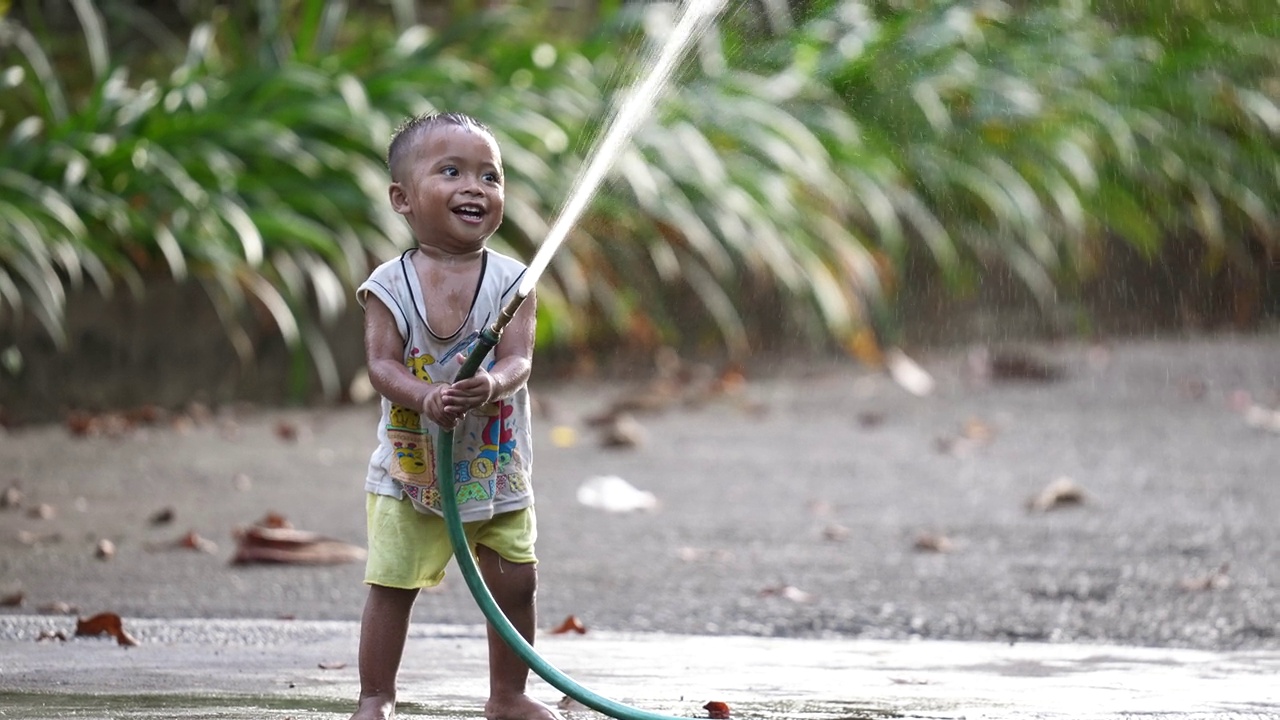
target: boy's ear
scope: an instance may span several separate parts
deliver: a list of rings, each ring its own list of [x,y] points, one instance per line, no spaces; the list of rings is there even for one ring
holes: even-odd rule
[[[389,198],[392,209],[399,214],[406,215],[410,213],[410,208],[406,192],[400,184],[393,182],[389,187]]]

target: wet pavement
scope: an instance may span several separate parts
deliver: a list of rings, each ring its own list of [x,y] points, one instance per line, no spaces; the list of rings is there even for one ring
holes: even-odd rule
[[[540,637],[537,649],[546,660],[595,693],[647,711],[682,717],[708,717],[703,706],[712,701],[727,703],[734,719],[850,720],[856,718],[1091,718],[1244,719],[1280,717],[1280,651],[1210,651],[1068,644],[796,639],[589,632]],[[348,621],[223,620],[133,620],[126,628],[141,644],[126,648],[109,639],[37,640],[42,631],[67,629],[68,619],[48,616],[7,616],[0,625],[0,717],[39,720],[58,718],[346,718],[359,688],[354,658],[359,625]],[[416,624],[410,635],[401,678],[401,717],[479,718],[487,688],[485,643],[481,626]],[[550,704],[560,701],[564,694],[537,678],[531,693]],[[568,719],[601,717],[580,707],[566,710]]]
[[[938,385],[929,397],[913,397],[884,375],[840,364],[753,375],[738,394],[683,400],[637,416],[643,439],[628,449],[604,443],[594,417],[632,392],[631,384],[576,382],[540,386],[539,461],[540,652],[558,668],[601,695],[653,712],[705,718],[707,701],[727,702],[734,718],[817,720],[888,718],[1280,719],[1280,508],[1280,333],[1255,336],[1034,348],[1063,373],[1055,382],[972,378],[969,352],[919,357]],[[232,562],[238,529],[275,510],[308,531],[356,544],[364,541],[362,480],[377,410],[366,404],[335,408],[222,409],[213,417],[84,438],[54,424],[0,433],[0,482],[21,486],[24,504],[0,511],[0,597],[26,598],[0,612],[0,718],[345,718],[357,694],[355,658],[364,593],[361,564],[244,566]],[[420,601],[403,671],[401,717],[479,718],[487,688],[481,616],[456,571]],[[584,506],[576,491],[598,476],[618,476],[658,498],[653,510],[618,514]],[[75,617],[117,612],[141,645],[121,648],[109,639],[36,640],[43,631],[74,631]],[[1086,490],[1085,501],[1041,513],[1027,501],[1064,476]],[[571,613],[588,625],[584,636],[551,635],[546,630]],[[217,543],[205,553],[178,544],[188,532]],[[534,693],[553,704],[562,693],[539,681]],[[95,551],[104,539],[116,549],[108,561]]]

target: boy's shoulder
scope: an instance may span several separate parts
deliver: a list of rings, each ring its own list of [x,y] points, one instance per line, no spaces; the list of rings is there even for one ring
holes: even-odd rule
[[[369,277],[372,278],[382,277],[394,272],[398,273],[402,272],[402,263],[406,255],[410,251],[405,252],[388,259],[381,263],[370,272]]]
[[[527,266],[524,262],[512,256],[491,248],[486,248],[489,257],[488,262],[502,268],[514,270],[518,272],[523,272]]]

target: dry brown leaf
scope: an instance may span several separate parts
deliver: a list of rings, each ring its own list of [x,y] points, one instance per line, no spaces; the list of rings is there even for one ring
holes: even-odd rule
[[[946,553],[951,552],[954,548],[954,544],[948,537],[935,533],[924,532],[917,535],[913,543],[914,550],[921,552]]]
[[[268,528],[283,529],[290,529],[294,527],[291,522],[281,514],[272,511],[265,514],[264,516],[254,523],[255,526]]]
[[[870,429],[878,427],[884,424],[887,419],[887,414],[881,411],[861,411],[855,416],[857,424],[863,428]]]
[[[1079,506],[1088,500],[1087,492],[1071,478],[1063,476],[1052,481],[1038,494],[1028,501],[1027,506],[1030,511],[1043,513],[1051,510],[1069,506]]]
[[[54,518],[57,514],[57,510],[53,505],[46,503],[41,503],[29,509],[27,514],[30,518],[42,520],[49,520]]]
[[[109,412],[96,415],[82,411],[72,411],[65,417],[65,426],[70,434],[77,437],[120,437],[132,431],[135,424],[125,414],[117,412]]]
[[[102,560],[109,560],[115,557],[116,553],[116,546],[110,539],[99,539],[95,547],[95,558]]]
[[[1193,592],[1211,591],[1226,588],[1230,583],[1228,562],[1224,562],[1221,566],[1205,576],[1184,579],[1180,582],[1180,586],[1184,591]]]
[[[576,616],[571,614],[558,626],[551,631],[552,634],[566,634],[570,633],[583,634],[587,633],[587,628]]]
[[[716,720],[724,720],[730,718],[730,708],[725,702],[713,701],[705,704],[703,707],[708,713],[707,717]]]
[[[592,710],[579,701],[565,694],[557,703],[557,709],[566,712],[584,712]]]
[[[135,646],[139,644],[123,627],[123,622],[118,614],[107,612],[103,612],[86,619],[78,619],[75,635],[80,636],[96,636],[104,634],[110,635],[116,639],[119,645],[128,646]]]
[[[148,522],[153,525],[160,525],[172,523],[176,516],[176,510],[172,507],[165,507],[153,513]]]
[[[296,442],[299,438],[299,431],[296,425],[287,421],[279,421],[275,428],[275,434],[281,440],[287,442]]]
[[[338,661],[319,662],[318,665],[319,669],[326,670],[335,670],[347,668],[347,663]]]
[[[841,542],[847,539],[851,533],[850,529],[840,524],[833,523],[827,525],[822,532],[822,539],[833,542]]]
[[[988,444],[995,438],[995,430],[988,424],[979,418],[973,417],[969,417],[964,423],[960,432],[961,437],[983,444]]]
[[[0,598],[0,607],[21,607],[25,600],[25,593],[22,591],[16,591]]]
[[[647,434],[643,426],[631,415],[627,413],[619,413],[602,429],[601,442],[602,446],[612,448],[634,448],[642,444],[647,439]]]
[[[189,531],[178,539],[167,542],[151,544],[147,548],[153,551],[171,549],[180,549],[193,550],[209,554],[215,554],[218,548],[216,543],[199,535],[194,531]]]
[[[20,530],[16,535],[16,539],[20,544],[30,546],[49,543],[60,542],[63,538],[62,533],[58,531],[52,531],[40,534],[25,530]]]
[[[1035,356],[1028,351],[1012,350],[1001,350],[990,355],[990,376],[997,380],[1011,380],[1045,382],[1061,380],[1066,374],[1063,368]]]
[[[282,527],[254,526],[235,530],[238,543],[236,551],[231,561],[233,565],[254,564],[284,564],[317,565],[338,564],[363,560],[367,556],[364,548],[311,532]]]
[[[62,601],[55,601],[43,604],[37,607],[38,612],[46,614],[51,614],[66,615],[78,613],[79,609],[75,606]]]
[[[806,603],[812,601],[812,594],[790,585],[780,585],[763,588],[759,593],[759,597],[768,597],[777,596],[796,603]]]
[[[0,509],[17,508],[21,506],[23,501],[23,494],[20,488],[20,483],[15,480],[0,495]]]
[[[688,546],[682,546],[676,550],[676,556],[682,561],[688,563],[704,561],[711,562],[726,562],[732,559],[733,555],[730,551],[720,548],[711,549]]]

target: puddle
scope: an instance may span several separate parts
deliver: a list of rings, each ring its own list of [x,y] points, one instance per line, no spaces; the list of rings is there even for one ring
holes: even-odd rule
[[[161,694],[143,695],[90,695],[0,692],[0,718],[23,720],[55,720],[59,718],[77,718],[81,720],[113,720],[170,718],[185,720],[233,720],[270,719],[313,720],[349,717],[354,705],[350,702],[327,701],[313,698],[295,699],[272,697],[239,697]],[[430,713],[427,708],[406,706],[403,713],[409,717],[463,717],[457,714]]]
[[[136,695],[74,695],[0,691],[0,716],[6,720],[60,720],[64,718],[87,720],[313,720],[346,719],[354,708],[352,702],[248,696],[242,697],[166,694]],[[756,704],[740,704],[732,708],[733,720],[885,720],[911,717],[894,710],[843,703],[801,702],[771,702]],[[472,720],[479,715],[479,707],[433,707],[422,703],[402,702],[397,709],[397,718],[433,718],[441,720]],[[590,711],[564,712],[567,720],[596,720],[606,716]],[[705,716],[700,710],[694,717]]]

